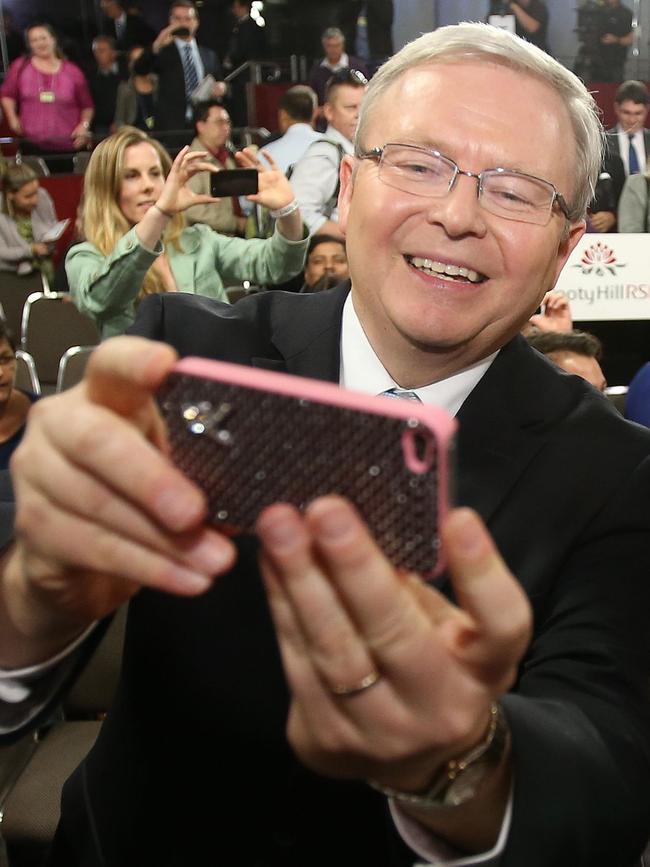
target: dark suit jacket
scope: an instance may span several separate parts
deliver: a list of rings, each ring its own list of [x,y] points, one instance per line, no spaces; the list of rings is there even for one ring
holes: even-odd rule
[[[368,41],[371,58],[380,60],[393,54],[392,27],[394,12],[394,5],[393,0],[366,0],[365,4],[366,8]],[[347,53],[354,53],[357,21],[359,13],[364,4],[361,0],[347,0],[347,3],[339,4],[338,12],[340,24],[346,38]]]
[[[650,433],[623,421],[601,396],[581,380],[562,374],[517,337],[504,348],[459,411],[458,500],[481,512],[508,564],[524,586],[534,608],[536,631],[515,686],[502,702],[511,727],[516,771],[512,825],[502,865],[515,867],[630,867],[650,830],[650,716],[648,710],[648,613],[650,609]],[[404,867],[418,860],[396,836],[382,797],[361,783],[330,781],[309,772],[294,758],[283,735],[288,696],[251,539],[242,539],[238,565],[201,598],[184,599],[144,590],[130,604],[122,683],[114,706],[89,757],[65,787],[61,828],[52,865],[212,865],[222,867]],[[142,302],[135,332],[172,343],[182,355],[195,354],[337,381],[341,314],[347,286],[314,296],[275,292],[247,297],[232,307],[182,293],[153,296]]]
[[[158,74],[158,99],[156,109],[156,127],[158,131],[173,130],[182,130],[188,126],[185,118],[186,108],[185,82],[181,57],[175,43],[171,43],[160,50],[157,55],[151,54],[152,70]],[[216,80],[223,80],[221,67],[215,52],[199,44],[199,51],[204,68],[205,75],[212,74]],[[149,51],[146,58],[149,59]]]
[[[607,130],[606,133],[607,146],[612,153],[620,157],[621,156],[619,147],[618,136],[618,131],[616,127]],[[646,156],[650,159],[650,129],[644,129],[644,144],[646,152]],[[643,171],[643,165],[639,168]]]
[[[117,49],[127,52],[132,46],[141,46],[146,47],[150,46],[155,37],[154,31],[140,15],[133,15],[127,13],[125,30],[119,39],[116,30],[115,20],[109,17],[105,17],[102,23],[101,34],[110,36],[115,40]]]

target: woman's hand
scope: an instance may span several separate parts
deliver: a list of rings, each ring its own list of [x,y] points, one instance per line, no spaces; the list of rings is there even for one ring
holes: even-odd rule
[[[49,256],[51,251],[50,247],[47,243],[41,242],[34,242],[31,246],[32,252],[35,257],[41,258]]]
[[[258,193],[245,197],[249,200],[272,210],[277,210],[282,208],[294,201],[295,195],[289,181],[285,175],[279,168],[271,156],[264,150],[257,152],[250,148],[246,148],[242,151],[238,152],[235,157],[238,164],[241,168],[255,168],[258,172]],[[264,157],[264,163],[260,157]]]
[[[157,208],[166,214],[171,215],[179,213],[196,204],[203,204],[216,203],[220,200],[205,194],[198,194],[187,186],[188,181],[196,174],[203,171],[213,172],[217,170],[215,166],[205,160],[208,151],[201,151],[189,152],[189,146],[185,146],[179,153],[175,159],[160,196],[156,203]]]
[[[24,130],[20,119],[17,114],[14,118],[7,118],[9,126],[12,132],[13,133],[18,136],[24,136]]]
[[[82,121],[75,127],[71,133],[71,138],[75,149],[82,149],[88,145],[91,137],[91,134],[88,127],[85,122]]]

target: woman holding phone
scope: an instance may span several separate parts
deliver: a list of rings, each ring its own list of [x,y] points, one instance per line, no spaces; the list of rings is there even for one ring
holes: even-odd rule
[[[219,201],[211,196],[195,194],[186,183],[199,171],[215,171],[204,159],[207,154],[183,148],[173,162],[163,147],[144,132],[128,125],[102,142],[92,154],[85,174],[83,220],[84,242],[72,248],[66,258],[66,270],[73,297],[78,308],[95,319],[104,338],[125,332],[134,319],[137,302],[146,294],[183,291],[227,301],[223,286],[248,280],[254,283],[279,283],[298,273],[302,268],[308,242],[291,186],[269,157],[267,166],[248,149],[236,155],[239,166],[258,170],[259,191],[247,198],[270,209],[278,221],[272,238],[247,240],[224,236],[199,223],[186,228],[183,213],[189,206]]]

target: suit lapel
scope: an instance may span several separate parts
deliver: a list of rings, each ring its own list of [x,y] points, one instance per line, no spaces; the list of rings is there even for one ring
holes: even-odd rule
[[[338,383],[340,362],[340,337],[343,306],[350,287],[349,280],[330,291],[302,296],[301,304],[293,304],[291,310],[278,304],[279,312],[272,324],[271,340],[280,357],[256,357],[251,360],[254,366]]]
[[[485,521],[489,520],[530,463],[545,443],[547,430],[569,411],[573,403],[570,390],[565,389],[552,368],[528,348],[523,338],[517,337],[503,348],[485,375],[468,397],[459,412],[457,502],[475,508]]]

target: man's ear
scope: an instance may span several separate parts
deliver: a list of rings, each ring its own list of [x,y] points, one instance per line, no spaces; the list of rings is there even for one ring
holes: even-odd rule
[[[558,248],[557,261],[552,285],[548,288],[552,289],[555,285],[563,268],[572,252],[584,234],[586,229],[586,220],[580,220],[570,224],[567,235],[561,239]]]
[[[329,102],[325,102],[322,108],[322,112],[324,117],[327,121],[328,124],[330,124],[332,120],[332,107]]]
[[[354,181],[354,171],[355,161],[353,156],[349,155],[345,155],[342,160],[340,166],[340,186],[338,200],[338,224],[344,234],[346,233],[347,222],[349,214]]]

